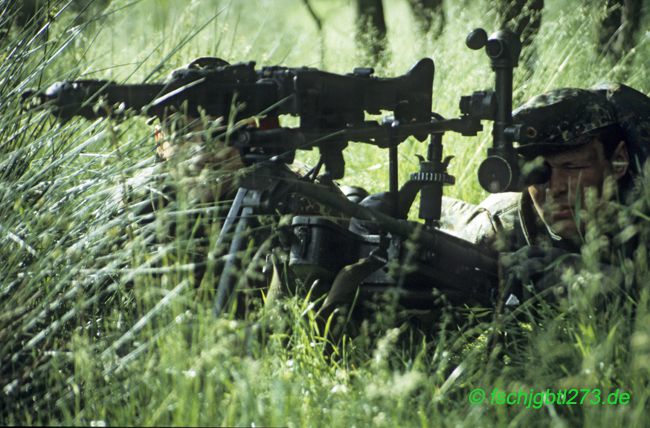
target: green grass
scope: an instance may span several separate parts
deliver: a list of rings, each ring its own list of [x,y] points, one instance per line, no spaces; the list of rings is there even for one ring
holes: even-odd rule
[[[213,260],[221,254],[215,244],[222,212],[210,205],[193,202],[190,194],[205,177],[188,177],[184,168],[155,167],[153,172],[184,196],[154,215],[144,213],[122,196],[143,194],[147,185],[137,179],[155,163],[152,130],[140,117],[121,122],[73,120],[60,124],[43,112],[22,112],[19,101],[21,91],[67,78],[106,78],[120,82],[155,81],[198,56],[215,55],[232,62],[255,60],[259,64],[310,65],[342,73],[360,65],[352,36],[354,9],[344,1],[311,1],[325,24],[320,35],[300,0],[230,2],[142,0],[114,0],[106,11],[90,8],[83,23],[70,11],[52,12],[46,38],[17,28],[1,40],[0,87],[0,347],[0,424],[318,426],[515,426],[645,426],[650,368],[650,317],[647,245],[650,183],[640,186],[641,195],[632,207],[611,206],[617,222],[594,222],[583,251],[586,269],[565,278],[575,296],[558,310],[533,303],[497,322],[473,323],[471,328],[459,329],[446,312],[426,342],[397,321],[387,302],[351,337],[332,350],[313,317],[313,303],[302,293],[276,301],[243,319],[213,317],[210,296],[218,274]],[[596,7],[549,0],[536,46],[536,65],[515,75],[515,104],[551,87],[582,86],[618,79],[646,93],[650,92],[648,33],[640,34],[639,44],[622,63],[610,64],[595,54],[593,31]],[[447,2],[447,29],[436,42],[419,33],[405,1],[386,2],[391,56],[378,75],[400,75],[424,55],[436,61],[433,107],[447,118],[458,115],[458,97],[494,85],[486,55],[464,48],[465,35],[475,27],[495,28],[496,18],[487,1]],[[631,404],[614,406],[549,406],[538,410],[494,405],[470,406],[466,394],[475,387],[506,390],[560,388],[619,388],[632,394]],[[459,182],[445,193],[477,203],[486,195],[477,184],[475,170],[489,144],[489,131],[476,138],[445,135],[446,152],[455,156],[450,169]],[[346,152],[346,182],[377,191],[387,188],[387,158],[381,150],[354,144]],[[611,256],[617,272],[605,276],[596,260],[610,250],[601,238],[605,226],[635,226],[630,233],[640,242],[633,257]],[[424,154],[425,145],[411,140],[400,147],[401,181],[417,168],[416,154]],[[485,340],[498,325],[509,331],[506,350],[489,352]],[[205,279],[198,285],[193,273],[194,252],[208,251]],[[603,304],[594,289],[603,283],[622,289]],[[623,292],[632,280],[643,287],[639,296],[632,298]],[[197,226],[207,230],[208,239],[197,239]],[[301,159],[310,162],[316,155],[304,154]]]

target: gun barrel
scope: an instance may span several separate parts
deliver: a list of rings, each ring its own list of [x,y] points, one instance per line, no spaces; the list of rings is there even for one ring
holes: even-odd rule
[[[53,111],[60,119],[67,120],[75,116],[79,116],[90,119],[116,114],[128,109],[132,109],[138,113],[164,92],[166,86],[162,84],[116,84],[110,81],[94,80],[80,80],[78,81],[65,81],[55,83],[46,89],[43,93],[35,94],[37,106],[48,107],[53,107]]]

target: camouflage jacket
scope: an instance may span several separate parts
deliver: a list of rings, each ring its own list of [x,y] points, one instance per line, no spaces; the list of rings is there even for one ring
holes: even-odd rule
[[[492,194],[479,204],[475,205],[459,200],[447,197],[443,197],[443,205],[441,223],[443,230],[482,247],[490,247],[502,252],[513,252],[525,246],[549,245],[571,251],[577,251],[570,244],[551,233],[536,212],[528,192],[515,192]]]

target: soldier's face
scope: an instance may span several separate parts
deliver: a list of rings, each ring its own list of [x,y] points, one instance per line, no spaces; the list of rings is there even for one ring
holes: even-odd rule
[[[173,124],[165,123],[157,129],[155,134],[156,142],[156,152],[161,160],[170,160],[179,153],[183,153],[182,158],[187,158],[194,169],[199,170],[206,168],[218,169],[222,171],[235,171],[244,167],[239,155],[239,151],[222,143],[210,143],[210,134],[206,132],[206,124],[199,119],[182,118]]]
[[[545,160],[551,168],[550,180],[543,184],[530,186],[528,190],[537,212],[547,225],[560,237],[576,242],[580,242],[581,231],[578,227],[576,221],[579,215],[575,207],[584,207],[584,196],[589,188],[595,189],[600,196],[607,177],[617,179],[625,173],[620,174],[620,168],[612,168],[613,163],[604,156],[602,144],[596,139],[573,150],[545,156]],[[617,159],[620,149],[625,150],[625,156],[628,156],[623,142],[617,150],[613,159]]]

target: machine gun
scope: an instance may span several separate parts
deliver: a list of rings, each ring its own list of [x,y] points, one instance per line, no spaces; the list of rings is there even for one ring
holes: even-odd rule
[[[517,64],[520,48],[518,37],[513,32],[501,31],[488,38],[484,30],[479,29],[469,34],[466,44],[473,49],[485,48],[496,74],[496,91],[478,91],[460,100],[461,117],[448,119],[430,111],[434,66],[431,59],[420,60],[405,76],[383,79],[372,76],[373,69],[364,68],[347,75],[338,75],[309,68],[265,67],[256,72],[253,62],[231,65],[217,59],[200,59],[185,70],[175,73],[169,83],[120,85],[105,81],[74,81],[55,84],[42,93],[29,93],[24,96],[39,106],[52,106],[59,117],[66,119],[76,115],[88,118],[119,115],[128,110],[164,119],[175,112],[197,117],[201,114],[239,119],[252,116],[289,114],[301,118],[297,128],[239,129],[230,135],[230,144],[239,149],[244,162],[255,167],[240,180],[239,189],[218,238],[218,245],[230,244],[224,268],[216,290],[215,311],[218,315],[226,308],[237,288],[237,255],[247,246],[250,236],[246,232],[261,214],[291,213],[291,201],[300,194],[354,218],[378,223],[378,234],[360,234],[320,216],[295,216],[292,223],[289,266],[305,277],[322,279],[336,289],[344,288],[352,281],[360,286],[347,288],[365,294],[396,288],[405,304],[428,308],[433,303],[431,288],[438,288],[459,302],[470,300],[487,306],[494,301],[497,285],[496,255],[439,230],[443,185],[454,184],[455,178],[447,173],[448,159],[443,158],[442,134],[449,131],[471,136],[482,130],[481,119],[494,121],[494,145],[479,170],[479,182],[490,192],[513,190],[523,183],[513,142],[521,138],[518,127],[512,125],[512,70]],[[326,184],[344,176],[343,150],[351,140],[389,149],[389,190],[386,196],[388,212],[380,212],[349,201],[328,187],[313,182],[322,165],[326,167],[320,181]],[[410,135],[423,142],[430,135],[426,158],[422,158],[419,169],[400,189],[398,181],[398,145]],[[309,177],[298,180],[281,165],[293,161],[294,150],[314,148],[320,151],[320,160]],[[421,193],[420,217],[424,224],[405,220],[410,207],[417,193]],[[365,120],[365,113],[379,113],[382,109],[394,113],[381,123]],[[389,265],[404,265],[408,257],[409,271],[389,269]],[[419,249],[416,253],[406,249],[408,240],[415,241]],[[337,304],[337,299],[327,297],[326,305]]]
[[[240,63],[231,65],[217,58],[198,58],[186,68],[175,71],[167,82],[150,84],[120,84],[99,80],[84,80],[57,82],[41,93],[28,92],[23,95],[37,105],[54,107],[55,114],[65,121],[76,115],[91,119],[100,117],[120,115],[127,110],[164,120],[176,111],[197,119],[202,112],[213,117],[223,117],[234,121],[258,115],[292,115],[301,119],[297,130],[307,135],[331,134],[346,128],[365,125],[365,113],[378,114],[383,110],[393,110],[396,120],[404,123],[428,121],[430,116],[434,65],[431,59],[422,59],[404,76],[393,78],[375,78],[371,68],[357,68],[349,75],[339,75],[305,67],[295,68],[272,66],[255,70],[255,62]],[[333,180],[344,176],[343,150],[347,145],[346,139],[330,137],[327,142],[302,144],[301,149],[319,148],[327,172]],[[262,144],[256,154],[264,158],[270,154],[269,144]],[[243,151],[244,160],[255,163],[255,156]],[[294,150],[282,151],[287,160],[292,160]],[[274,136],[267,135],[262,138],[274,140]],[[420,140],[426,138],[426,134],[419,134]]]

